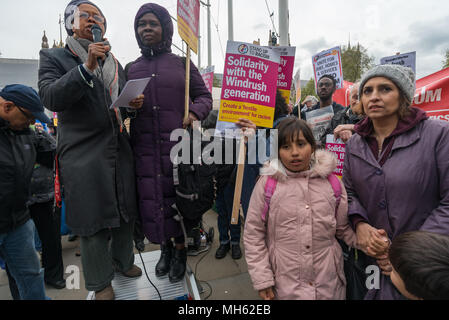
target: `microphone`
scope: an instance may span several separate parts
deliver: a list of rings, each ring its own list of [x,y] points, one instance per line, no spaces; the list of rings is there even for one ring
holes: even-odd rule
[[[102,30],[100,26],[96,24],[94,24],[91,28],[91,33],[92,31],[94,43],[98,43],[103,41],[102,32]],[[100,67],[104,66],[103,65],[103,62],[101,58],[97,58],[99,59],[97,60]]]

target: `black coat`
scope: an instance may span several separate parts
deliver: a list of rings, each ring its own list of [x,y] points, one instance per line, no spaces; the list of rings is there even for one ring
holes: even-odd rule
[[[49,109],[58,113],[58,145],[57,149],[61,182],[66,205],[67,225],[71,228],[73,233],[82,236],[91,236],[106,228],[116,228],[120,226],[120,216],[127,222],[137,216],[136,186],[133,156],[127,131],[120,132],[116,114],[108,108],[112,103],[110,95],[105,92],[102,81],[94,76],[92,89],[84,80],[78,67],[83,62],[69,50],[70,49],[45,49],[40,52],[39,89],[43,104]],[[119,64],[118,81],[121,90],[125,83],[124,71]]]
[[[41,144],[42,140],[35,138],[34,133],[30,130],[18,133],[9,129],[7,122],[0,118],[0,234],[11,232],[26,223],[30,218],[29,211],[26,204],[29,197],[29,190],[32,173],[36,162],[45,165],[52,165],[54,151],[46,147],[49,146]]]
[[[30,197],[27,205],[32,205],[38,203],[45,203],[54,200],[54,160],[50,164],[36,164],[33,171],[31,180],[30,189]],[[36,132],[35,136],[39,143],[47,149],[47,150],[55,152],[56,150],[56,142],[54,138],[44,131],[42,132]]]
[[[331,121],[330,127],[327,130],[321,142],[322,142],[324,146],[326,143],[326,136],[329,135],[333,135],[336,128],[340,125],[352,124],[356,124],[364,118],[363,116],[358,116],[352,112],[352,110],[348,107],[343,110],[342,110],[335,114]]]

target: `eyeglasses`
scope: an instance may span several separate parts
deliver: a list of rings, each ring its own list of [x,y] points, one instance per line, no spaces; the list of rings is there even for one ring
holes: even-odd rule
[[[17,108],[28,120],[32,121],[36,120],[35,119],[34,115],[31,114],[31,115],[27,113],[22,109],[20,107],[16,106]]]
[[[79,17],[87,20],[88,18],[92,16],[95,21],[99,23],[104,23],[105,21],[104,17],[100,16],[101,15],[93,14],[93,15],[83,11],[80,11],[79,13]]]

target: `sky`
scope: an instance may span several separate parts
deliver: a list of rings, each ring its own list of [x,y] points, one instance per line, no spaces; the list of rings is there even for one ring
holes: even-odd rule
[[[297,48],[295,70],[301,69],[301,79],[308,80],[313,76],[312,65],[312,56],[318,52],[338,46],[348,45],[349,38],[352,44],[359,43],[365,47],[378,65],[382,57],[393,55],[397,53],[417,52],[417,79],[441,70],[445,50],[449,49],[449,1],[425,0],[347,0],[343,1],[327,0],[306,1],[302,0],[289,0],[291,45]],[[64,13],[68,0],[0,0],[0,53],[2,58],[38,59],[42,36],[45,29],[51,47],[54,40],[59,40],[59,15]],[[123,66],[139,57],[140,53],[134,34],[133,25],[135,15],[140,7],[147,2],[140,0],[94,0],[106,16],[108,27],[106,36],[111,43],[113,52]],[[275,28],[279,31],[278,0],[234,0],[234,41],[251,42],[260,39],[262,45],[267,45],[269,32]],[[228,37],[228,0],[211,0],[212,62],[217,73],[223,73],[226,44]],[[207,27],[206,8],[202,6],[200,19],[201,27],[201,67],[207,66]],[[175,18],[177,0],[158,0],[154,2],[167,8]],[[174,44],[181,48],[182,44],[175,24]],[[198,66],[198,57],[193,53],[192,59]],[[173,53],[182,54],[178,49],[173,48]],[[63,41],[68,36],[63,28]],[[269,12],[274,14],[272,23]]]

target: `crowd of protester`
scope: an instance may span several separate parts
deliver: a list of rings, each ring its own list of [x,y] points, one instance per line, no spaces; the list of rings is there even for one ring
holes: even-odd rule
[[[47,299],[44,284],[60,289],[65,287],[61,243],[61,219],[59,207],[64,199],[66,223],[74,237],[80,237],[81,258],[86,290],[95,292],[96,300],[112,300],[116,297],[111,283],[117,271],[129,278],[139,278],[143,272],[134,264],[133,241],[140,249],[144,239],[161,246],[161,256],[154,269],[157,277],[168,276],[171,283],[181,282],[186,272],[187,254],[185,233],[177,217],[176,192],[170,153],[176,142],[170,141],[170,134],[177,129],[187,129],[197,120],[206,128],[215,128],[218,111],[212,111],[212,97],[194,64],[172,53],[173,24],[169,12],[162,6],[152,3],[143,5],[136,15],[134,24],[136,40],[143,55],[123,68],[112,53],[109,40],[95,42],[91,30],[94,23],[106,34],[108,22],[99,7],[89,1],[72,0],[67,7],[65,17],[68,36],[66,48],[43,49],[40,54],[39,93],[23,85],[7,85],[0,94],[0,265],[6,269],[13,299]],[[351,89],[349,106],[342,106],[333,101],[337,81],[329,74],[318,79],[317,98],[309,97],[292,110],[278,92],[273,129],[278,129],[278,142],[267,139],[267,146],[277,145],[278,157],[257,158],[257,163],[245,162],[241,203],[243,213],[237,224],[231,224],[237,164],[218,165],[216,206],[220,245],[215,254],[216,259],[224,259],[230,251],[232,259],[245,258],[254,288],[263,300],[342,300],[352,298],[372,300],[449,299],[449,124],[430,119],[424,111],[412,106],[415,90],[415,76],[412,70],[401,66],[383,65],[369,70]],[[354,277],[351,273],[354,261],[346,258],[355,252],[363,260],[364,268],[375,265],[379,270],[379,287],[353,292],[354,282],[366,283],[366,276]],[[143,94],[130,101],[128,108],[109,108],[128,80],[153,77]],[[334,175],[338,159],[325,148],[328,134],[347,143],[342,180]],[[325,108],[331,109],[334,115],[325,130],[316,135],[308,124],[310,113]],[[186,63],[190,63],[190,106],[188,118],[184,113]],[[44,107],[58,114],[57,135],[44,111]],[[236,124],[245,131],[255,131],[256,125],[246,118]],[[36,252],[35,232],[40,237],[42,267]],[[130,118],[130,128],[123,125]]]

